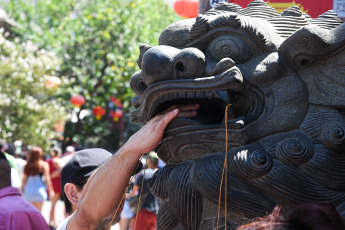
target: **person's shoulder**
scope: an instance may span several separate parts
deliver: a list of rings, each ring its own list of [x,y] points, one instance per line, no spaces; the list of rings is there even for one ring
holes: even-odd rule
[[[146,168],[145,178],[148,177],[152,177],[152,175],[158,170],[149,168],[147,170]]]
[[[41,213],[29,202],[22,197],[20,192],[19,189],[11,186],[5,188],[0,190],[0,212],[3,211],[17,215],[17,214],[20,215],[24,213],[27,215],[36,215],[41,216]]]
[[[51,160],[53,164],[55,164],[60,163],[61,159],[57,157],[53,157]]]
[[[6,158],[8,159],[6,160],[13,160],[16,158],[10,154],[5,152],[6,153],[4,153]]]
[[[15,158],[15,157],[7,153],[4,153],[5,156],[11,166],[11,167],[16,169]]]
[[[40,167],[40,172],[43,172],[41,170],[46,171],[44,170],[49,170],[49,166],[48,162],[41,160],[40,159],[39,165]]]

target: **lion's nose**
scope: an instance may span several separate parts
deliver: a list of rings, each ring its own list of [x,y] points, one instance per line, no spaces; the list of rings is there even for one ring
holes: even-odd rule
[[[181,50],[173,47],[165,46],[157,46],[151,48],[144,54],[141,65],[142,71],[141,70],[142,79],[145,83],[148,86],[155,83],[168,80],[183,79],[192,79],[202,77],[205,70],[206,65],[206,61],[205,56],[201,51],[195,48],[187,48]]]

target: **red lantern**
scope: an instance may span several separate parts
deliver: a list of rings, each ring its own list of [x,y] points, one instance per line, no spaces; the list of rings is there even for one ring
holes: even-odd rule
[[[115,112],[111,111],[111,115],[113,118],[115,122],[119,121],[119,118],[122,117],[123,113],[124,112],[120,109],[116,109]]]
[[[71,97],[71,99],[70,100],[72,104],[76,107],[80,109],[81,106],[85,104],[86,101],[84,97],[80,95],[78,95]]]
[[[45,87],[48,88],[53,88],[58,87],[61,83],[61,82],[60,78],[59,78],[55,76],[50,76],[45,84]]]
[[[197,0],[178,0],[174,2],[173,8],[176,14],[184,18],[193,18],[197,17],[198,13],[198,7],[199,1]]]
[[[105,114],[106,110],[100,106],[97,106],[93,108],[93,113],[95,116],[96,120],[100,120],[103,115]]]
[[[122,108],[123,106],[121,102],[121,100],[117,99],[116,98],[112,96],[111,99],[112,103],[118,107],[118,108]]]

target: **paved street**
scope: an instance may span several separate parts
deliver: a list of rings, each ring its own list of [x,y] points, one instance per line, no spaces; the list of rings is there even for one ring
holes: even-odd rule
[[[65,217],[64,216],[64,205],[62,201],[58,201],[55,208],[55,217],[57,222],[61,222]],[[48,224],[49,219],[49,215],[51,206],[51,202],[49,201],[45,202],[44,203],[42,209],[42,213]],[[119,230],[119,224],[117,224],[110,229],[112,230]]]

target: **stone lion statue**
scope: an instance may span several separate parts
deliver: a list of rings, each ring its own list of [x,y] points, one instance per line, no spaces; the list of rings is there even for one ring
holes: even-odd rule
[[[182,229],[217,229],[218,224],[220,229],[235,227],[252,218],[266,215],[278,204],[289,210],[302,203],[328,201],[335,205],[341,214],[345,216],[345,26],[333,11],[329,11],[313,19],[295,6],[279,14],[262,0],[255,0],[245,8],[229,3],[223,3],[194,19],[181,20],[167,27],[161,34],[158,46],[141,45],[138,63],[141,70],[133,75],[130,82],[132,90],[138,95],[131,100],[135,109],[131,113],[132,122],[145,123],[156,114],[175,104],[200,104],[198,116],[192,119],[176,118],[169,124],[163,140],[156,149],[158,156],[168,164],[156,172],[149,184],[152,193],[162,200],[157,219],[157,228],[161,230]],[[224,168],[225,157],[227,163]]]

